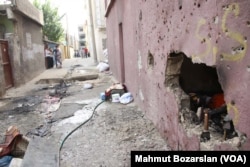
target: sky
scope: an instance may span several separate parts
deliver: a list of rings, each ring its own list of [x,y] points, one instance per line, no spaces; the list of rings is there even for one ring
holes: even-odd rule
[[[70,35],[78,35],[78,26],[84,24],[85,21],[87,17],[87,14],[85,10],[84,9],[84,1],[88,1],[86,0],[50,0],[52,5],[53,6],[58,8],[59,17],[60,16],[61,16],[66,13],[66,14],[61,20],[62,24],[65,29],[68,27],[68,31]],[[46,0],[40,0],[41,4],[42,3]],[[31,2],[34,0],[30,0]],[[68,26],[67,25],[68,22]]]
[[[73,35],[78,32],[78,26],[84,23],[86,19],[87,15],[86,11],[84,9],[84,1],[87,1],[85,0],[51,0],[51,3],[58,7],[59,11],[59,15],[62,15],[66,13],[68,19],[66,19],[66,14],[62,20],[62,23],[65,27],[66,29],[66,24],[68,21],[68,28],[69,34]]]

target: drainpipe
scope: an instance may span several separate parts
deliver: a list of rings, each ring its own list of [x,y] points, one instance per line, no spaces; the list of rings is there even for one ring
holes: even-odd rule
[[[90,23],[91,31],[92,43],[93,49],[93,53],[94,63],[97,64],[97,54],[96,47],[95,36],[95,32],[93,22],[93,16],[92,7],[91,0],[88,0],[89,6]]]

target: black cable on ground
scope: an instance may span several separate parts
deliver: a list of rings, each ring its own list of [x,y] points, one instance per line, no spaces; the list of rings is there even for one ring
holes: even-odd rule
[[[106,101],[102,101],[96,105],[90,118],[85,121],[78,126],[69,133],[63,140],[60,146],[59,153],[59,158],[58,162],[60,162],[60,152],[62,148],[64,143],[71,134],[72,134],[78,129],[90,120],[93,116],[95,112],[95,111],[98,107],[99,106],[104,102]]]

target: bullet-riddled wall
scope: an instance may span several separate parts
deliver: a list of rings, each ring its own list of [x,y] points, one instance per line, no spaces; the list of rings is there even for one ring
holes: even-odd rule
[[[107,23],[107,43],[109,54],[109,61],[111,70],[117,79],[125,83],[128,88],[133,94],[136,101],[158,128],[162,135],[175,150],[225,149],[250,149],[250,125],[248,108],[248,103],[250,99],[247,93],[250,80],[250,57],[248,56],[250,52],[248,47],[250,35],[250,1],[242,0],[236,2],[231,0],[216,0],[212,1],[202,0],[194,0],[190,1],[180,0],[176,1],[164,0],[151,1],[149,0],[123,0],[119,1],[111,0],[108,5],[106,13]],[[216,140],[211,140],[213,146],[208,148],[199,139],[201,131],[197,133],[193,132],[183,121],[182,113],[189,100],[184,88],[179,85],[180,77],[186,79],[182,73],[188,71],[189,67],[184,70],[181,70],[187,57],[194,64],[202,64],[208,67],[215,69],[214,77],[218,82],[220,86],[214,88],[214,90],[219,89],[223,91],[228,113],[232,119],[236,130],[240,137],[231,140],[221,141],[221,139]],[[207,88],[214,83],[205,77],[200,73],[201,78],[206,86],[197,85],[201,88]],[[172,54],[186,56],[185,60],[171,57]],[[193,86],[185,85],[187,89],[191,90]],[[189,79],[193,79],[192,74],[189,74]],[[172,69],[175,73],[171,74]],[[212,75],[212,72],[207,74]],[[202,82],[198,80],[195,82]]]

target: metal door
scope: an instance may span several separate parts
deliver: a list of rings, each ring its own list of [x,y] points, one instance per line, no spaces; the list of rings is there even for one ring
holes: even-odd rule
[[[13,81],[12,70],[9,56],[8,51],[8,42],[3,40],[0,40],[0,47],[1,45],[0,49],[2,57],[2,62],[0,62],[3,67],[4,76],[5,82],[5,89],[9,89],[9,88],[13,87]]]

